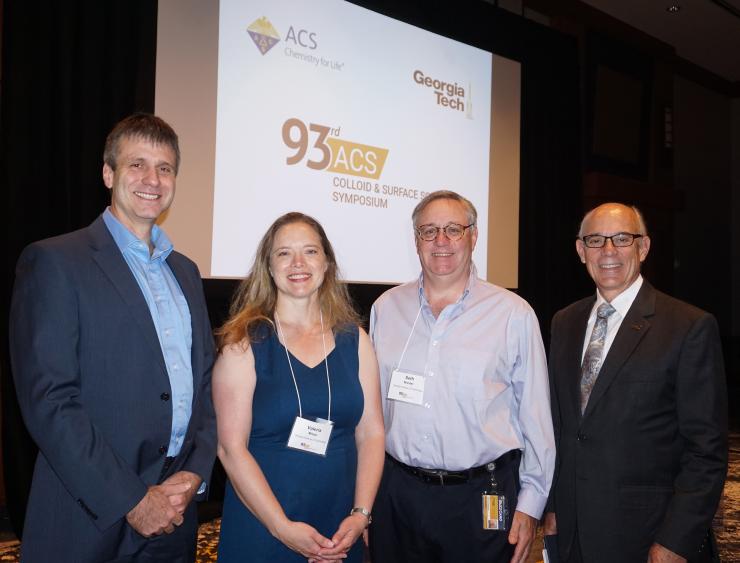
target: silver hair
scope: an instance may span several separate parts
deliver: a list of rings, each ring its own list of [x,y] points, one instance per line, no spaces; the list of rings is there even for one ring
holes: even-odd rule
[[[417,220],[426,207],[434,201],[442,199],[447,199],[459,202],[465,207],[468,223],[475,225],[477,222],[477,210],[471,201],[456,192],[449,190],[438,190],[428,194],[417,204],[412,213],[412,224],[415,229],[417,226]]]

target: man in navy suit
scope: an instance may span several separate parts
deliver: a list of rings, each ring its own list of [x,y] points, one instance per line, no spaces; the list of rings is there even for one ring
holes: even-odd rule
[[[215,457],[215,425],[210,389],[213,341],[199,273],[194,263],[173,250],[171,242],[155,222],[172,203],[180,157],[177,135],[167,123],[153,115],[135,114],[118,123],[107,138],[102,177],[111,194],[111,206],[87,228],[29,245],[19,259],[11,309],[10,344],[13,373],[24,420],[39,449],[30,495],[21,551],[25,563],[79,563],[111,561],[194,562],[197,521],[194,498],[203,494]]]
[[[636,208],[609,202],[587,213],[575,244],[579,256],[596,285],[596,293],[561,310],[553,317],[550,353],[551,400],[557,447],[557,463],[545,520],[545,535],[557,533],[560,561],[580,563],[674,563],[712,560],[711,522],[722,492],[727,464],[726,384],[717,323],[712,315],[655,290],[639,272],[651,246],[642,216]]]

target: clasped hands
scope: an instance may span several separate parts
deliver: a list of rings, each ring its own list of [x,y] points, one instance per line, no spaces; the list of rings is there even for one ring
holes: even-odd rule
[[[181,471],[174,474],[160,484],[149,487],[147,492],[141,500],[126,516],[126,520],[138,533],[147,538],[165,533],[169,534],[173,532],[175,528],[183,523],[185,510],[200,486],[201,478],[193,472]]]
[[[341,523],[331,539],[325,537],[310,525],[302,522],[286,521],[276,530],[276,537],[289,548],[307,558],[309,563],[317,563],[327,561],[337,561],[346,558],[349,550],[363,533],[367,526],[367,519],[364,515],[356,513],[345,518]]]

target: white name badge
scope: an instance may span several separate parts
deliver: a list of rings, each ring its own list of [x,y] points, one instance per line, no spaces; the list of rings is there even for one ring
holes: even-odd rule
[[[420,374],[413,373],[397,369],[392,372],[387,398],[418,405],[423,404],[423,398],[425,382],[425,376]]]
[[[321,419],[313,421],[297,416],[290,434],[287,446],[294,449],[325,456],[329,440],[333,426],[331,422]]]

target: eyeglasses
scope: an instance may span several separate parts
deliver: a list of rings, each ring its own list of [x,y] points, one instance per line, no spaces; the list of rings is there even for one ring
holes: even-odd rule
[[[628,247],[632,245],[635,239],[643,237],[643,235],[630,233],[621,232],[610,236],[596,234],[584,235],[581,239],[587,248],[601,248],[605,246],[607,240],[611,240],[613,247]]]
[[[432,241],[436,239],[440,231],[443,231],[445,235],[449,240],[454,241],[460,240],[464,236],[465,230],[475,225],[473,223],[466,225],[462,225],[454,223],[450,223],[443,227],[438,227],[434,225],[422,225],[416,228],[416,232],[418,237],[425,241]]]

